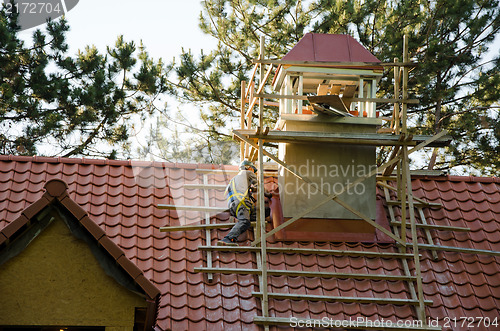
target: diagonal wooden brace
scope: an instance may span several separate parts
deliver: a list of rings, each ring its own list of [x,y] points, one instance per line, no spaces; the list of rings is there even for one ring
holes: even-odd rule
[[[394,164],[400,160],[403,154],[401,154],[371,172],[365,176],[361,177],[343,189],[340,193],[336,193],[328,196],[317,204],[310,207],[284,223],[275,228],[266,234],[266,238],[281,230],[329,201],[333,199],[338,201],[338,196],[356,185],[373,176]],[[274,161],[283,166],[287,170],[294,175],[310,184],[311,180],[298,174],[292,170],[282,161],[267,151],[263,150],[263,153]],[[429,144],[445,135],[447,131],[443,131],[438,134],[414,147],[408,151],[407,155],[417,151],[423,148]],[[258,147],[255,143],[245,137],[240,133],[233,131],[233,135],[237,138],[258,149]],[[397,237],[391,232],[377,224],[377,228],[384,229],[380,231],[389,235],[393,239],[399,243],[405,245],[401,238]],[[252,242],[252,246],[259,245],[261,238]]]

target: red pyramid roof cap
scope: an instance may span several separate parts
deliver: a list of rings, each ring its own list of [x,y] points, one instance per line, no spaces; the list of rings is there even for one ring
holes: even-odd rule
[[[341,34],[329,34],[307,33],[299,41],[282,59],[284,61],[303,61],[326,62],[380,62],[377,58],[359,43],[359,42],[349,35]]]

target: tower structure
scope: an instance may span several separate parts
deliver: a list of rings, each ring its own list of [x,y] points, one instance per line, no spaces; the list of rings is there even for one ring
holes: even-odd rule
[[[261,316],[254,317],[254,323],[264,325],[266,330],[271,325],[290,325],[290,319],[269,315],[269,301],[282,299],[333,302],[368,302],[378,304],[410,305],[415,308],[416,316],[423,324],[418,330],[432,330],[441,329],[427,325],[425,306],[431,303],[424,299],[415,208],[438,207],[412,195],[409,155],[425,147],[444,147],[452,140],[444,131],[434,136],[409,135],[406,123],[406,104],[419,102],[407,97],[408,68],[416,65],[408,60],[407,39],[403,44],[403,62],[382,63],[350,36],[340,35],[307,34],[282,60],[269,60],[265,58],[264,37],[260,41],[260,54],[248,84],[242,81],[240,128],[232,131],[234,139],[240,141],[240,158],[257,161],[259,186],[254,240],[246,247],[217,247],[211,245],[210,230],[229,227],[235,223],[211,224],[208,215],[204,225],[161,227],[161,231],[205,230],[207,246],[199,248],[207,251],[206,267],[195,268],[195,272],[205,272],[210,282],[216,273],[254,274],[258,276],[260,291],[253,294],[261,300]],[[280,275],[303,277],[407,282],[409,297],[401,301],[388,298],[349,297],[274,293],[269,290],[269,277]],[[352,273],[269,269],[268,256],[270,252],[288,254],[318,254],[350,256],[368,260],[374,257],[399,259],[402,266],[402,275]],[[275,246],[276,242],[282,240],[299,242],[308,241],[392,243],[388,246],[382,245],[378,252],[328,250],[305,247],[293,249]],[[280,201],[273,213],[271,230],[267,225],[264,212],[264,188],[265,156],[278,165]],[[257,269],[223,268],[212,267],[212,255],[213,251],[254,252]],[[394,68],[394,99],[376,98],[376,84],[386,68]],[[378,218],[378,213],[385,206],[375,206],[377,185],[384,191],[389,214]],[[378,166],[375,162],[376,146],[385,146],[392,149],[388,161]],[[272,129],[264,124],[264,114],[269,107],[279,108],[279,117]],[[216,207],[159,205],[160,208],[180,210],[213,211]],[[393,103],[394,107],[391,116],[384,118],[377,116],[378,103]],[[426,220],[420,216],[423,228],[430,245],[434,246]],[[278,143],[278,153],[264,149],[264,143]],[[433,225],[431,229],[465,231],[468,229]],[[401,213],[400,222],[395,219],[394,206],[400,207]],[[220,187],[203,184],[203,189],[220,189]],[[364,323],[358,326],[369,329],[374,327]],[[268,247],[268,239],[274,242],[273,247]],[[274,77],[269,87],[268,82],[274,71]],[[384,120],[390,124],[380,129]]]
[[[282,60],[289,64],[278,65],[272,87],[281,97],[279,105],[279,120],[276,129],[292,134],[315,133],[319,136],[324,135],[338,135],[375,134],[382,121],[376,117],[376,101],[353,101],[353,98],[375,98],[377,84],[383,72],[383,67],[377,64],[379,60],[349,35],[307,33]],[[311,179],[313,183],[307,190],[303,189],[305,183],[281,166],[279,176],[280,195],[284,219],[289,219],[298,212],[314,205],[322,196],[322,192],[331,193],[339,192],[359,177],[368,174],[375,166],[376,146],[331,143],[318,141],[279,142],[279,158],[292,168],[301,169],[302,174]],[[307,214],[288,230],[299,233],[310,232],[310,240],[335,238],[324,232],[341,232],[345,238],[345,233],[374,233],[376,229],[332,200]],[[358,210],[363,209],[366,216],[374,221],[376,212],[375,200],[375,176],[339,195],[342,199]],[[308,239],[302,235],[296,238],[290,232],[286,239]],[[305,95],[306,100],[292,98]]]

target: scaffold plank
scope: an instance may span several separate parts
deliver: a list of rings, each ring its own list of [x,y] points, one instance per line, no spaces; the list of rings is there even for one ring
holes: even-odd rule
[[[231,222],[229,223],[207,224],[184,225],[180,226],[172,226],[160,227],[160,231],[163,232],[187,231],[197,230],[214,229],[222,229],[229,228],[235,225],[236,223]],[[251,226],[255,226],[255,222],[251,222]],[[210,246],[214,248],[217,246]]]
[[[223,185],[207,184],[209,185],[203,184],[185,184],[184,187],[186,189],[208,189],[221,190],[225,190],[226,186],[227,185]]]
[[[265,248],[270,253],[304,254],[330,255],[339,256],[345,256],[358,257],[373,258],[394,259],[392,258],[408,259],[413,258],[413,254],[408,253],[386,252],[357,251],[341,250],[314,249],[302,248],[271,247],[270,247]],[[260,251],[260,247],[250,246],[199,246],[198,249],[204,251],[209,250],[233,252],[255,252]]]
[[[430,229],[446,231],[447,231],[468,232],[472,230],[470,228],[451,226],[434,225],[430,224],[418,224],[417,222],[416,226],[417,228]],[[401,226],[401,222],[397,221],[393,222],[391,222],[391,225],[394,225]],[[406,224],[406,227],[409,228],[411,224]]]
[[[281,270],[277,270],[267,269],[267,275],[272,276],[284,276],[307,277],[330,278],[348,279],[371,280],[403,281],[413,281],[417,278],[412,276],[398,275],[370,274],[344,273],[313,272],[309,271]],[[195,272],[228,274],[260,274],[262,270],[256,269],[224,268],[205,268],[201,267],[199,268],[194,268]]]
[[[301,294],[283,293],[273,293],[269,292],[268,295],[270,299],[289,300],[294,300],[299,301],[303,300],[312,301],[337,302],[350,303],[367,303],[382,304],[405,305],[416,305],[420,302],[417,300],[407,298],[403,299],[395,298],[385,298],[363,297],[332,296],[310,295]],[[263,294],[259,292],[253,292],[252,295],[260,298]],[[432,305],[432,300],[426,300],[423,302],[427,305]]]
[[[159,209],[178,210],[192,211],[196,211],[221,212],[226,211],[229,209],[226,207],[215,207],[195,206],[175,205],[161,204],[156,205]]]
[[[401,141],[397,135],[373,133],[330,133],[318,132],[296,131],[291,131],[271,130],[265,135],[256,133],[255,130],[233,130],[233,134],[237,133],[244,136],[249,139],[262,139],[268,142],[283,142],[308,143],[312,142],[333,143],[350,144],[374,146],[394,146],[406,144],[413,146],[432,137],[433,136],[414,136],[410,142]],[[428,147],[443,147],[448,145],[451,141],[451,136],[444,136],[430,143]]]
[[[418,244],[419,249],[430,250],[442,251],[449,252],[454,252],[472,254],[486,255],[495,256],[500,256],[500,251],[494,251],[478,249],[469,248],[465,248],[449,246],[434,245],[426,244],[422,244]],[[411,244],[408,245],[411,246]]]

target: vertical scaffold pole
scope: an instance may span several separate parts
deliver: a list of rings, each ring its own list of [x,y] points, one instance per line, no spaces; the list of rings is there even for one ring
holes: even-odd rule
[[[261,272],[262,278],[261,291],[263,295],[262,300],[262,314],[265,318],[269,316],[268,309],[268,300],[267,277],[267,254],[266,250],[267,246],[266,237],[265,205],[264,198],[264,164],[263,159],[264,155],[263,150],[263,140],[259,138],[258,144],[259,179],[258,192],[258,207],[257,209],[258,225],[260,228],[260,233],[262,239],[260,243],[261,247]]]
[[[400,131],[400,104],[398,103],[394,103],[393,118],[394,123],[393,129],[394,127],[394,133],[399,135]],[[394,99],[398,99],[400,94],[399,85],[399,75],[400,67],[394,67]],[[398,58],[394,58],[394,62],[398,62]]]
[[[402,86],[402,98],[407,101],[408,97],[408,66],[404,65],[403,69]],[[402,110],[402,131],[405,135],[407,132],[407,105],[404,101],[401,106]],[[408,39],[405,34],[403,37],[403,63],[405,64],[409,62],[408,55]]]
[[[264,100],[263,98],[259,98],[259,125],[258,125],[261,130],[263,129],[263,116]],[[260,51],[259,60],[264,60],[265,56],[265,47],[264,49],[265,43],[265,37],[261,35],[260,40]],[[260,76],[259,85],[262,85],[265,75],[264,64],[260,63]]]
[[[245,115],[246,95],[245,97],[246,91],[246,85],[245,81],[241,81],[241,102],[240,109],[241,113],[240,122],[240,129],[244,130],[245,126]],[[240,162],[244,160],[245,156],[245,144],[242,140],[240,143]]]

